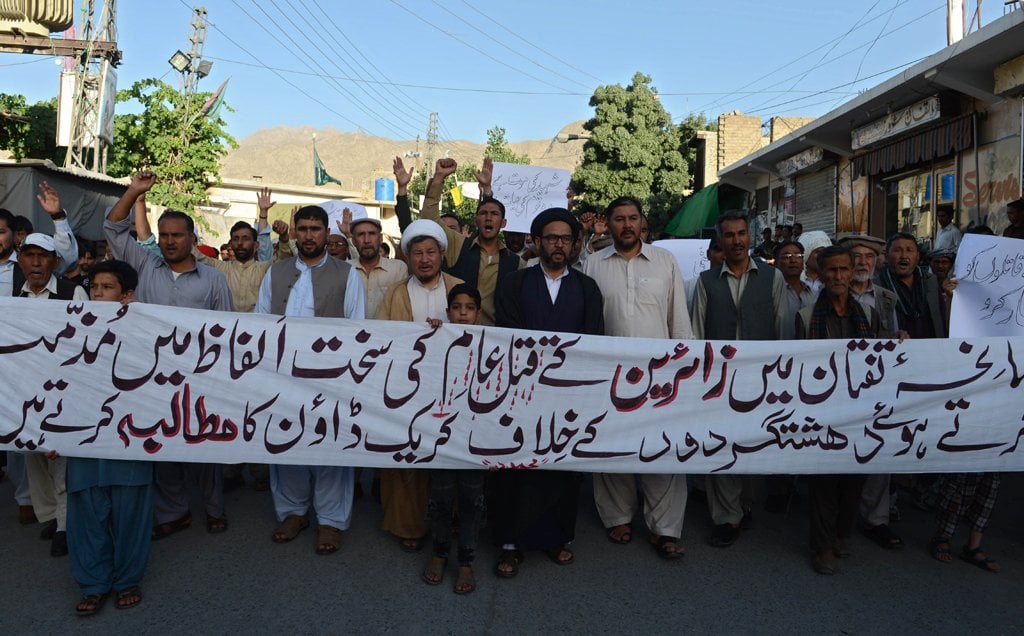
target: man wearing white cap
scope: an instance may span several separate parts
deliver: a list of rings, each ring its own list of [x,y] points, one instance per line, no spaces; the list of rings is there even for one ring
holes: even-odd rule
[[[420,219],[408,225],[402,235],[401,248],[407,259],[411,274],[406,280],[395,283],[386,293],[377,311],[376,319],[410,321],[426,325],[429,319],[447,321],[447,291],[463,281],[442,271],[441,265],[448,243],[445,228],[432,220]],[[382,528],[399,538],[403,550],[417,553],[422,547],[428,530],[426,515],[429,496],[429,473],[419,469],[381,469],[379,473],[381,482],[381,502],[384,512]]]
[[[43,453],[38,452],[24,454],[25,471],[28,479],[32,503],[38,520],[46,524],[41,537],[51,539],[51,556],[62,556],[67,554],[66,528],[67,498],[65,478],[66,458],[62,457],[49,458]],[[18,264],[20,270],[15,277],[15,283],[21,282],[12,295],[37,299],[56,299],[68,301],[88,301],[88,295],[84,288],[62,278],[58,279],[54,274],[60,262],[53,238],[45,234],[34,233],[29,235],[22,241]]]
[[[447,227],[440,217],[440,203],[445,178],[457,171],[456,160],[444,158],[437,161],[433,177],[428,181],[421,214],[421,219],[432,219],[446,232],[445,271],[477,288],[481,296],[481,325],[495,325],[494,296],[501,279],[522,267],[524,262],[503,244],[499,234],[506,224],[504,204],[492,197],[491,181],[493,172],[493,162],[489,157],[483,160],[481,169],[474,172],[481,193],[475,216],[476,236],[471,239]],[[400,184],[406,181],[411,173],[405,171],[400,158],[396,158],[394,165],[396,179]],[[401,213],[396,205],[396,214]]]
[[[817,230],[803,233],[799,242],[804,246],[804,254],[805,268],[802,279],[810,288],[816,298],[823,285],[819,278],[817,263],[817,251],[826,247],[832,245],[832,240],[825,232]]]

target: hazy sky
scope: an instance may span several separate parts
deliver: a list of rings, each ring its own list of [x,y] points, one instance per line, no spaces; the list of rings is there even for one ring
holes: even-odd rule
[[[212,0],[205,2],[210,24],[204,55],[214,63],[212,74],[200,82],[200,90],[211,91],[230,76],[226,100],[237,112],[224,114],[230,132],[240,139],[261,128],[281,125],[327,127],[407,139],[426,136],[428,113],[439,112],[441,140],[484,140],[487,127],[504,126],[511,140],[550,138],[566,123],[593,115],[588,100],[597,84],[628,83],[636,70],[651,75],[666,108],[677,120],[691,112],[705,112],[710,118],[735,109],[763,115],[820,115],[946,45],[945,0],[807,0],[696,2],[689,0],[576,1],[378,0],[359,2],[316,0]],[[124,57],[117,76],[121,89],[142,78],[159,77],[177,87],[180,76],[166,62],[175,49],[186,50],[192,5],[182,0],[120,0],[117,38]],[[31,102],[56,95],[61,59],[0,53],[0,91],[25,94]],[[1002,0],[990,0],[982,8],[983,25],[1003,16]]]

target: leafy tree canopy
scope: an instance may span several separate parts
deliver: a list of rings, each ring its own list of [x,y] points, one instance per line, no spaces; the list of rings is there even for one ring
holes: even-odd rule
[[[207,182],[211,176],[219,181],[219,161],[229,149],[237,147],[236,141],[226,132],[223,119],[204,116],[200,110],[211,93],[196,93],[189,104],[178,90],[157,79],[146,79],[135,82],[129,89],[118,91],[118,103],[134,102],[141,107],[137,111],[115,116],[115,137],[108,161],[108,172],[113,176],[127,176],[143,168],[155,170],[159,180],[147,196],[151,202],[193,214],[195,207],[207,203]]]
[[[14,116],[0,118],[0,149],[10,151],[15,160],[30,159],[49,159],[59,165],[63,163],[64,152],[56,147],[57,98],[28,105],[25,97],[21,95],[0,93],[0,111]]]
[[[596,114],[583,125],[590,135],[584,146],[583,161],[572,176],[575,186],[584,193],[583,200],[603,210],[616,197],[627,195],[645,203],[652,233],[655,237],[683,200],[683,191],[692,185],[691,169],[696,153],[688,146],[696,131],[707,129],[707,122],[703,115],[690,115],[676,125],[661,103],[651,77],[637,72],[628,86],[615,85],[599,86],[589,101]]]

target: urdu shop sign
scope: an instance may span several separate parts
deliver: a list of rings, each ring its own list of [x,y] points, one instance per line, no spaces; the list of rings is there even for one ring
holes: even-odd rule
[[[932,96],[899,110],[893,112],[880,119],[855,129],[851,133],[853,150],[857,150],[902,133],[923,124],[937,120],[941,117],[940,100],[938,96]]]

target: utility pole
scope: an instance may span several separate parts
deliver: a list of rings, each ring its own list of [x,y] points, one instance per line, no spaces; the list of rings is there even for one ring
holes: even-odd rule
[[[204,45],[208,30],[208,11],[203,7],[194,7],[190,34],[188,39],[190,46],[187,56],[191,60],[182,72],[181,83],[181,91],[184,101],[184,116],[182,128],[182,141],[185,147],[189,146],[190,111],[192,102],[197,91],[199,79],[209,74],[212,64],[202,59]]]
[[[429,115],[427,137],[426,164],[425,169],[426,177],[428,184],[433,174],[433,170],[438,141],[438,112],[431,112]]]
[[[76,54],[75,67],[71,74],[74,79],[74,87],[67,154],[64,167],[86,169],[101,172],[106,171],[108,149],[113,139],[113,111],[116,100],[116,67],[120,60],[120,52],[116,47],[116,0],[104,0],[99,20],[96,20],[96,0],[86,0],[83,10],[81,50],[72,51]]]

